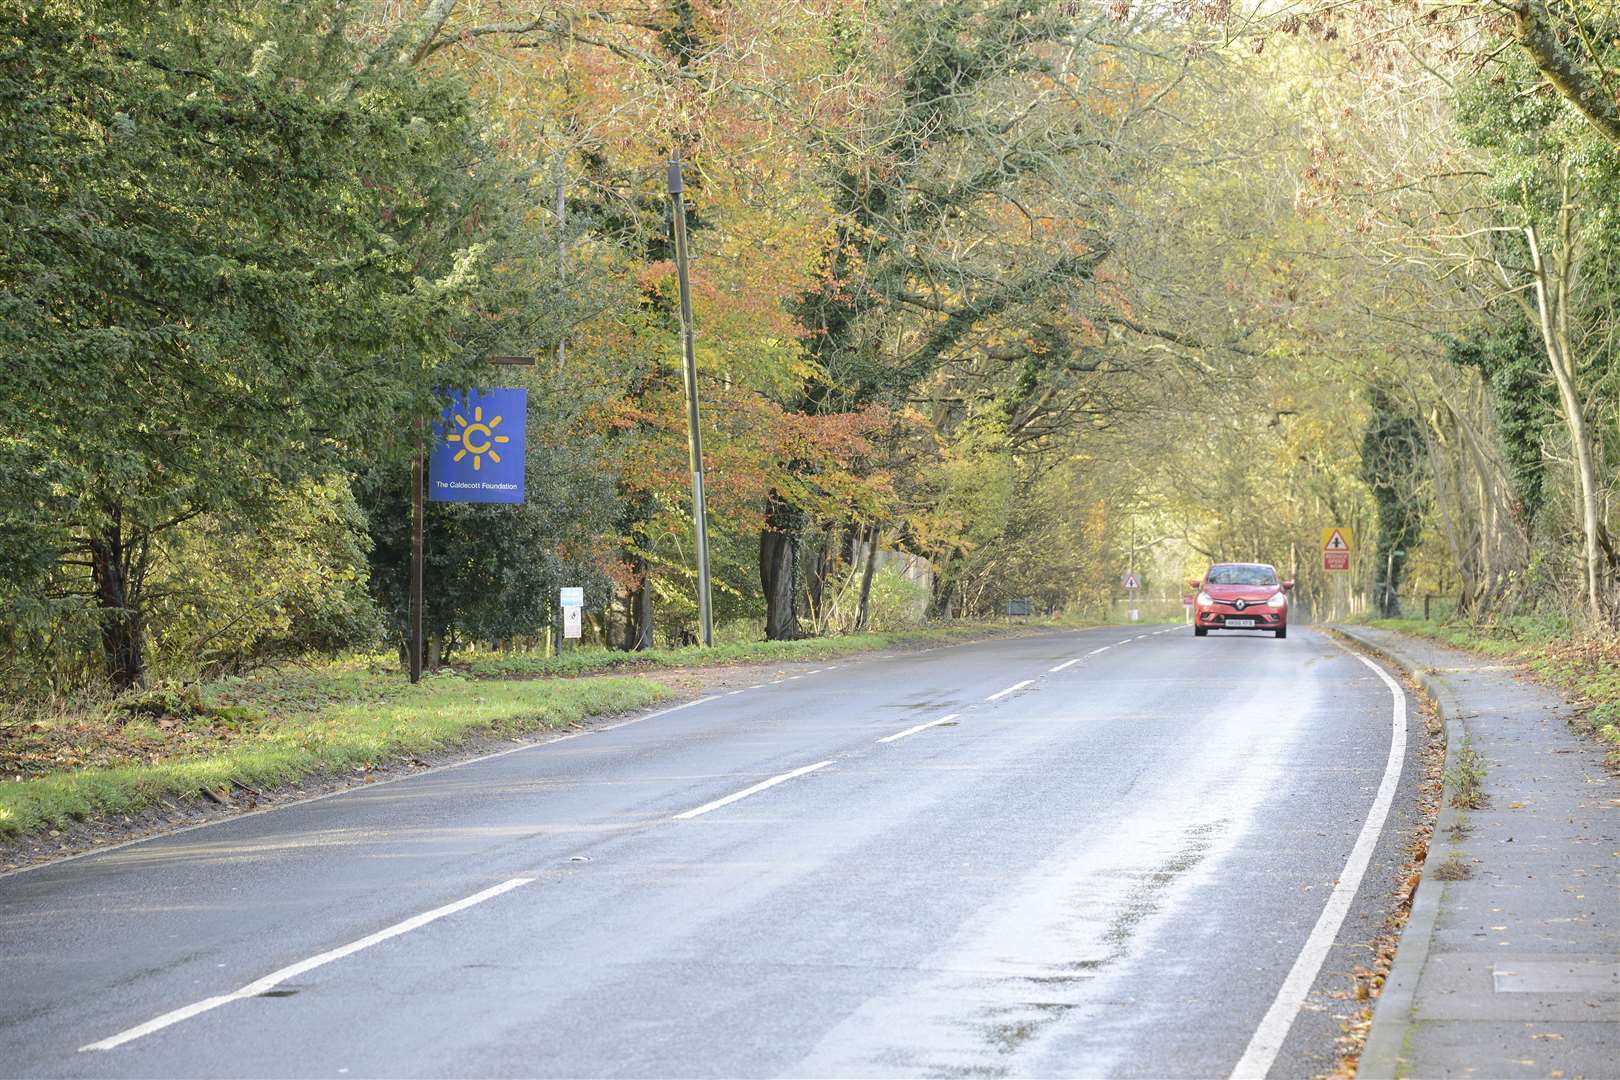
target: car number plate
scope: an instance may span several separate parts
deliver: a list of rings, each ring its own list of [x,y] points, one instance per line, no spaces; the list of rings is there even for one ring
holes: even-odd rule
[[[1228,627],[1239,628],[1253,628],[1256,624],[1256,620],[1249,618],[1235,618],[1229,617],[1225,619],[1224,625]]]

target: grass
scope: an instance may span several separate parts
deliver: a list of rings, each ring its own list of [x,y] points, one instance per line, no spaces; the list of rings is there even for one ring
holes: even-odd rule
[[[115,707],[80,716],[66,715],[28,721],[19,737],[11,720],[3,745],[44,747],[43,762],[11,763],[6,771],[23,778],[0,782],[0,837],[106,816],[135,813],[168,799],[228,798],[233,791],[255,792],[315,776],[328,776],[454,747],[476,737],[566,726],[589,717],[641,708],[667,696],[668,690],[646,679],[604,678],[562,681],[484,682],[449,674],[432,677],[414,688],[393,673],[335,666],[213,684],[169,710],[153,708],[150,715]]]
[[[1620,638],[1576,635],[1566,623],[1531,618],[1516,618],[1485,626],[1457,622],[1441,623],[1412,619],[1373,620],[1372,626],[1422,637],[1465,650],[1523,664],[1539,680],[1563,693],[1579,712],[1575,727],[1596,736],[1607,745],[1609,764],[1620,768]]]
[[[1472,867],[1465,863],[1459,853],[1451,853],[1446,860],[1437,865],[1434,871],[1434,877],[1440,880],[1449,881],[1469,880],[1475,876]]]
[[[135,814],[169,800],[212,799],[223,803],[302,780],[370,768],[455,747],[477,737],[566,726],[586,718],[640,708],[668,696],[669,690],[649,679],[606,677],[613,672],[765,662],[813,661],[909,644],[945,643],[1090,624],[1033,620],[1017,624],[975,623],[789,642],[734,642],[707,649],[663,649],[631,654],[590,648],[551,659],[528,653],[484,654],[411,687],[388,659],[357,657],[304,667],[291,667],[189,687],[166,685],[114,700],[86,699],[49,709],[0,711],[0,839],[83,821]]]
[[[1483,760],[1466,740],[1458,751],[1453,768],[1445,777],[1447,784],[1452,788],[1451,805],[1456,808],[1467,810],[1482,808],[1486,798],[1483,787],[1486,772]]]
[[[664,668],[713,667],[752,662],[816,661],[911,644],[947,643],[1034,630],[1077,627],[1083,624],[1032,620],[1026,623],[978,623],[777,642],[760,641],[719,644],[707,649],[652,649],[639,652],[614,651],[601,648],[587,648],[552,657],[525,652],[481,654],[459,668],[477,678],[566,676]]]

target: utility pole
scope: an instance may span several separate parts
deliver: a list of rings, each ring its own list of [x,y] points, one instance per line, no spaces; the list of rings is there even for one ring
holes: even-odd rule
[[[1131,512],[1130,548],[1128,573],[1134,574],[1135,560],[1135,539],[1136,535],[1135,520],[1135,510]]]
[[[559,290],[565,292],[567,283],[566,205],[566,155],[560,148],[557,153],[554,167],[555,175],[555,194],[554,207],[557,235],[556,240]],[[566,334],[559,334],[557,345],[556,360],[559,370],[565,365],[567,351]]]
[[[683,371],[687,400],[689,448],[698,567],[698,588],[701,640],[705,647],[713,645],[709,563],[703,484],[703,473],[689,279],[683,178],[679,151],[668,164],[668,190],[672,203],[672,225],[679,290],[679,302],[683,349]]]

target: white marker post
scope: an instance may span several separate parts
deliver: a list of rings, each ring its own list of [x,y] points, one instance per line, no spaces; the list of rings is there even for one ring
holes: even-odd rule
[[[582,587],[562,587],[559,592],[559,601],[563,616],[563,640],[571,639],[578,640],[582,638],[582,615],[584,603],[584,592]]]

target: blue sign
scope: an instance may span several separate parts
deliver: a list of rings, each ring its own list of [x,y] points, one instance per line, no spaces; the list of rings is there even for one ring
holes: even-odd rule
[[[495,388],[470,391],[464,396],[455,395],[434,427],[436,439],[430,461],[428,495],[432,501],[502,503],[524,503],[527,389],[519,388]]]

